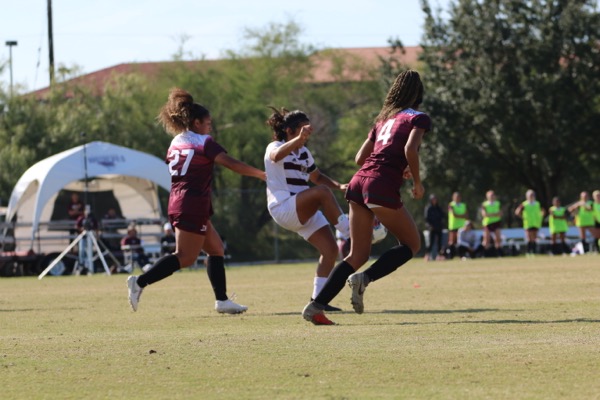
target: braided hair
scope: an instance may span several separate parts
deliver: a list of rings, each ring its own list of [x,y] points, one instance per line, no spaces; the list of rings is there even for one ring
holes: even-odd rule
[[[422,103],[424,89],[418,72],[411,70],[406,70],[399,74],[390,88],[380,112],[374,121],[376,122],[388,119],[397,113],[407,108],[416,107]]]
[[[309,122],[309,117],[301,110],[289,111],[283,107],[279,110],[271,106],[269,106],[273,111],[273,113],[265,123],[270,126],[273,132],[273,140],[281,141],[285,141],[286,137],[286,129],[289,128],[295,131],[301,123]]]
[[[197,119],[202,121],[205,118],[210,116],[208,109],[194,101],[193,97],[185,90],[178,88],[173,88],[170,92],[166,103],[161,109],[157,118],[158,122],[162,124],[165,130],[169,133],[174,136],[180,133],[191,129],[193,122]]]

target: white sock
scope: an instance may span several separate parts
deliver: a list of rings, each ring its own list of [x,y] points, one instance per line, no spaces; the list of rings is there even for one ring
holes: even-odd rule
[[[326,277],[315,277],[314,280],[314,286],[313,290],[312,299],[315,299],[322,289],[326,282],[328,278]]]
[[[338,217],[338,222],[335,226],[336,229],[343,235],[344,239],[346,239],[350,238],[350,233],[349,220],[347,215],[343,213]]]

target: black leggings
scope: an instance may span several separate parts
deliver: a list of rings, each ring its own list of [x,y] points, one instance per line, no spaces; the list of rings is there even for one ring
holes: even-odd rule
[[[429,245],[427,249],[427,254],[430,254],[435,242],[437,245],[437,254],[441,254],[443,250],[442,243],[442,231],[440,230],[430,230],[429,233]]]

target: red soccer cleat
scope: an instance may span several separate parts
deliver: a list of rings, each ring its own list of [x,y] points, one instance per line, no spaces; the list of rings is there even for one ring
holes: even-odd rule
[[[325,314],[321,312],[316,314],[312,316],[311,322],[315,325],[336,325],[335,322],[334,322],[327,318]]]

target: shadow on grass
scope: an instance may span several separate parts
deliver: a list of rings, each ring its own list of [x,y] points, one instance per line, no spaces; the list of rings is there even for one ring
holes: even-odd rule
[[[392,310],[370,311],[365,311],[365,313],[374,314],[404,314],[408,315],[423,314],[449,314],[458,313],[462,314],[473,313],[490,312],[507,311],[518,312],[524,310],[511,310],[489,309],[464,309],[462,310]],[[326,312],[326,314],[331,316],[349,314],[355,314],[355,312],[350,309],[348,310],[344,310],[337,312]],[[280,316],[301,315],[301,310],[297,312],[285,312],[273,313],[270,315]]]
[[[575,318],[577,319],[554,320],[550,320],[546,321],[542,320],[523,320],[509,319],[489,320],[485,320],[475,321],[477,320],[462,321],[444,322],[450,324],[542,324],[565,323],[600,323],[600,320],[596,319],[582,318]],[[489,309],[461,309],[457,310],[383,310],[379,313],[386,314],[404,314],[408,315],[415,314],[466,314],[486,312],[521,312],[525,310]]]
[[[459,313],[463,314],[474,313],[489,312],[508,311],[515,312],[524,310],[511,310],[489,309],[463,309],[461,310],[383,310],[378,313],[387,314],[406,314],[410,315],[415,314],[450,314]]]
[[[64,311],[83,310],[87,310],[87,308],[82,306],[76,306],[78,307],[73,307],[51,308],[29,308],[17,309],[19,308],[13,309],[0,309],[0,313],[2,313],[7,312],[5,313],[14,312],[29,312],[50,311],[52,312],[60,310]]]
[[[576,319],[554,320],[543,321],[541,320],[493,320],[471,321],[464,321],[446,322],[449,324],[545,324],[568,323],[600,323],[600,320],[595,319],[581,318]]]

